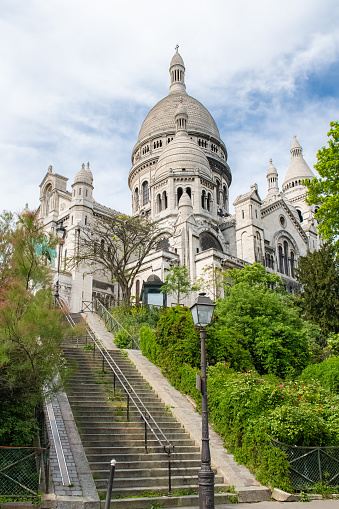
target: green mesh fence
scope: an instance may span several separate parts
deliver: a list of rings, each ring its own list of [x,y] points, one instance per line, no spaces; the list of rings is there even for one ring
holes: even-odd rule
[[[38,495],[39,491],[44,491],[48,494],[49,488],[49,441],[45,413],[42,407],[36,408],[36,416],[39,426],[39,439],[41,447],[0,447],[0,496],[27,497]]]
[[[294,488],[300,490],[311,487],[318,482],[324,482],[328,485],[333,486],[339,485],[339,447],[310,447],[292,446],[285,444],[271,438],[272,445],[284,451],[289,462],[290,466],[290,478]]]

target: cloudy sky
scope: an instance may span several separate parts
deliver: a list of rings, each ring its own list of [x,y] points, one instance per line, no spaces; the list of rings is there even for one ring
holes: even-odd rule
[[[216,121],[228,151],[233,178],[231,200],[257,182],[262,199],[266,194],[266,172],[271,156],[282,182],[290,160],[289,150],[295,133],[304,150],[304,157],[311,167],[316,163],[316,151],[326,143],[330,120],[339,120],[339,0],[225,0],[166,2],[147,0],[0,0],[0,209],[21,210],[27,201],[32,209],[39,205],[39,186],[49,166],[70,179],[69,186],[82,163],[90,161],[94,177],[94,197],[99,202],[126,213],[130,212],[130,195],[127,184],[131,153],[143,120],[151,108],[168,93],[169,81],[168,67],[177,43],[185,63],[187,92],[205,105]]]

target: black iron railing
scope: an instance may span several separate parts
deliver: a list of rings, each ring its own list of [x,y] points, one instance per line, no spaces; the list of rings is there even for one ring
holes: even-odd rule
[[[313,447],[293,446],[285,444],[271,438],[271,442],[273,446],[278,448],[285,453],[290,465],[290,478],[294,488],[300,490],[311,487],[315,484],[319,482],[325,483],[330,486],[337,486],[339,483],[339,447],[332,446],[324,447]]]
[[[167,454],[168,462],[168,484],[169,486],[168,493],[171,497],[171,455],[174,451],[174,447],[159,426],[153,417],[120,368],[114,360],[106,348],[90,329],[86,327],[86,344],[89,340],[93,346],[93,359],[98,353],[101,357],[102,361],[102,370],[104,373],[105,365],[109,367],[113,374],[113,390],[115,395],[116,383],[117,380],[125,393],[127,398],[127,420],[129,423],[130,415],[130,404],[134,405],[135,408],[144,422],[144,445],[146,453],[148,452],[148,431],[152,431],[151,432],[163,450]],[[59,304],[65,315],[67,321],[73,328],[75,324],[70,314]]]
[[[122,330],[130,341],[131,348],[136,349],[140,349],[140,344],[138,338],[129,333],[118,321],[105,307],[99,300],[96,298],[91,301],[82,301],[82,312],[96,312],[103,320],[108,331],[114,334]]]

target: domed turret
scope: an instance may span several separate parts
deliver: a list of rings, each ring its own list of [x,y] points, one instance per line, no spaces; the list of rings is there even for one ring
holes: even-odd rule
[[[268,185],[268,192],[267,196],[264,200],[264,202],[271,202],[276,200],[280,198],[279,188],[278,183],[278,173],[274,165],[273,164],[272,159],[270,159],[270,163],[267,172],[266,176]]]
[[[189,215],[193,213],[193,207],[191,199],[187,192],[186,193],[186,189],[181,196],[179,200],[178,207],[179,214],[180,214],[182,219],[186,219]]]
[[[80,170],[77,174],[74,181],[74,184],[77,184],[82,183],[92,185],[93,181],[93,175],[90,169],[90,165],[91,164],[87,163],[87,168],[86,168],[84,163],[83,163]]]
[[[177,92],[185,92],[186,87],[185,86],[184,75],[185,77],[185,68],[183,60],[181,56],[178,52],[179,45],[176,45],[176,52],[173,57],[171,61],[170,68],[169,70],[171,78],[170,93]]]
[[[304,159],[302,152],[302,148],[294,135],[294,139],[290,150],[291,156],[291,160],[283,184],[282,189],[284,193],[288,198],[292,195],[301,194],[303,188],[302,184],[302,180],[310,179],[311,181],[314,177],[314,174]]]

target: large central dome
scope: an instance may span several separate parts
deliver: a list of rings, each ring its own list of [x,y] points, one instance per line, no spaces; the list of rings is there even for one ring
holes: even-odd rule
[[[216,124],[213,118],[206,108],[197,100],[190,96],[184,90],[181,92],[173,92],[156,104],[148,114],[141,127],[138,138],[138,142],[146,139],[151,136],[168,132],[175,132],[175,119],[174,121],[175,112],[180,102],[187,108],[188,118],[187,131],[206,134],[218,139],[220,139],[220,135]]]
[[[129,185],[131,190],[137,179],[141,179],[148,173],[148,178],[151,185],[157,163],[161,154],[173,140],[176,134],[176,126],[175,117],[178,107],[186,111],[187,117],[187,123],[186,130],[191,141],[190,145],[193,152],[198,148],[202,150],[212,172],[218,181],[217,175],[227,183],[227,187],[231,185],[232,176],[227,160],[228,156],[226,147],[220,136],[218,128],[211,114],[199,101],[187,94],[185,82],[185,66],[176,46],[176,52],[171,61],[169,70],[170,76],[170,86],[169,94],[155,105],[147,115],[141,127],[137,142],[133,149],[131,157],[132,167],[129,174]],[[177,147],[180,153],[182,147]],[[192,144],[196,143],[197,147]]]

